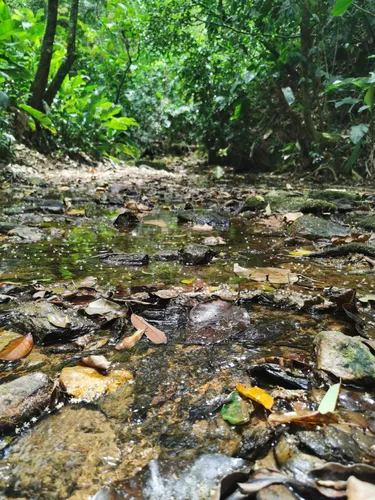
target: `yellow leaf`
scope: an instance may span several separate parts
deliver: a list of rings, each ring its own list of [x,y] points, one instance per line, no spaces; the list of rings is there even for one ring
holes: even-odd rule
[[[256,386],[252,387],[247,387],[242,384],[237,384],[236,387],[237,391],[242,395],[249,398],[265,407],[266,409],[271,410],[273,405],[274,401],[273,397],[271,396],[262,389]]]
[[[289,252],[289,255],[297,257],[298,256],[302,256],[309,255],[313,252],[306,250],[299,250],[295,251]]]

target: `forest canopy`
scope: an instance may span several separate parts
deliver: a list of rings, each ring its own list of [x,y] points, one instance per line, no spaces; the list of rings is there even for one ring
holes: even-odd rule
[[[210,164],[229,164],[237,170],[252,171],[321,169],[336,174],[372,175],[375,167],[375,146],[373,106],[375,81],[375,4],[364,0],[125,0],[25,0],[0,0],[0,156],[10,155],[14,141],[30,142],[43,152],[59,151],[73,156],[83,151],[98,157],[104,155],[114,159],[161,154],[193,146],[206,153]]]

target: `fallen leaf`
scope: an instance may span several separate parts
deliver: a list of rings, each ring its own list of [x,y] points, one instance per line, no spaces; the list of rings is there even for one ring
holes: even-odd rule
[[[247,494],[252,494],[256,493],[265,488],[274,484],[281,484],[286,483],[293,482],[293,479],[275,470],[262,469],[262,470],[257,471],[249,478],[249,482],[245,483],[238,483],[241,492]]]
[[[31,333],[11,341],[0,353],[0,360],[4,360],[11,361],[20,359],[28,355],[32,349],[34,345],[33,337]]]
[[[341,382],[330,387],[320,403],[318,410],[320,414],[324,415],[328,413],[332,413],[335,411],[338,398],[341,386]]]
[[[297,212],[295,213],[289,213],[284,215],[284,221],[288,224],[292,223],[292,222],[296,221],[296,220],[304,215],[302,212]]]
[[[357,299],[362,303],[375,302],[375,294],[368,294],[363,296],[362,296]]]
[[[101,298],[94,301],[89,304],[84,310],[88,315],[109,315],[113,318],[119,317],[123,317],[126,313],[126,309],[118,304],[114,302]]]
[[[78,284],[77,288],[94,288],[96,285],[98,280],[97,278],[92,276],[89,276],[85,278]]]
[[[314,411],[310,412],[302,413],[292,412],[284,414],[271,414],[268,418],[269,422],[281,424],[290,423],[307,423],[316,425],[329,423],[336,422],[336,418],[331,414],[327,414],[323,415],[318,411]]]
[[[196,280],[194,279],[183,279],[182,278],[181,283],[185,284],[189,284],[188,285],[193,283]]]
[[[67,315],[59,314],[49,314],[47,317],[48,321],[53,325],[59,328],[68,328],[71,324],[70,320]]]
[[[350,235],[332,238],[331,240],[332,244],[336,246],[341,245],[346,243],[359,242],[366,242],[371,238],[372,234],[370,233],[366,234],[358,233],[353,233]]]
[[[71,216],[85,216],[85,210],[83,209],[69,209],[66,211],[66,215]]]
[[[306,256],[311,254],[313,252],[311,251],[306,250],[300,249],[302,250],[298,250],[289,252],[289,255],[297,257],[298,256]]]
[[[274,400],[272,396],[262,389],[256,386],[252,387],[247,387],[242,384],[237,384],[236,387],[237,391],[242,395],[249,398],[254,401],[260,404],[268,410],[271,410],[272,406],[273,406]]]
[[[290,270],[286,269],[278,268],[271,268],[267,267],[261,268],[243,268],[237,264],[234,264],[234,271],[237,275],[242,277],[246,277],[253,281],[262,282],[268,282],[274,284],[292,284],[298,282],[298,275],[292,274]]]
[[[107,371],[109,368],[111,363],[102,355],[93,355],[83,358],[79,361],[80,364],[93,368],[104,371]]]
[[[161,331],[155,327],[151,325],[145,320],[139,316],[138,316],[133,313],[130,319],[134,327],[138,330],[144,330],[144,334],[155,344],[167,344],[167,338],[164,332]]]
[[[145,332],[144,328],[143,330],[139,330],[134,333],[133,335],[126,337],[119,343],[115,346],[115,350],[131,349],[142,337]]]
[[[207,224],[203,224],[205,225],[196,225],[192,226],[192,230],[194,231],[201,232],[209,232],[213,231],[214,228],[211,226]]]
[[[168,227],[166,222],[163,220],[145,220],[142,222],[146,225],[150,225],[162,228],[166,228]]]
[[[265,209],[266,216],[267,215],[271,215],[272,213],[271,207],[270,204],[268,204]]]
[[[347,487],[346,492],[348,500],[370,500],[375,498],[375,485],[365,482],[361,481],[354,476],[350,476],[347,482]]]
[[[161,299],[172,299],[178,297],[179,293],[175,290],[160,290],[156,292],[154,292],[154,295]]]
[[[250,411],[251,409],[247,403],[242,399],[238,391],[233,391],[230,396],[230,402],[223,405],[222,412],[221,411],[223,420],[227,421],[232,425],[242,425],[248,423],[250,420]]]

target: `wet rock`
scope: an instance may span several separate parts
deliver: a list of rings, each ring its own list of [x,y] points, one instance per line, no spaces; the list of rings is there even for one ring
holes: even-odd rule
[[[261,490],[256,496],[256,500],[296,500],[301,497],[294,494],[287,486],[280,484],[275,484]]]
[[[8,235],[17,237],[28,242],[36,242],[40,241],[43,237],[43,232],[36,228],[25,226],[16,226],[8,232]]]
[[[67,312],[48,302],[43,302],[24,303],[10,313],[9,322],[17,329],[25,333],[32,333],[37,341],[42,344],[51,343],[55,343],[61,341],[68,341],[85,334],[91,333],[98,329],[99,325],[87,318],[80,315],[75,311],[69,310],[69,316],[66,316]],[[65,327],[56,326],[57,324],[66,325]]]
[[[101,412],[82,408],[67,407],[62,409],[60,413],[52,415],[38,424],[31,432],[23,436],[12,449],[6,460],[2,461],[1,465],[7,469],[6,478],[2,478],[3,485],[25,498],[43,500],[64,500],[68,498],[88,498],[101,488],[114,474],[114,470],[121,458],[121,453],[118,447],[116,437],[110,423]]]
[[[296,368],[283,368],[279,365],[275,363],[263,363],[254,366],[249,370],[250,374],[255,377],[273,384],[278,385],[287,389],[307,389],[309,385],[309,381],[304,373],[300,370]]]
[[[158,261],[165,262],[179,261],[180,257],[180,255],[179,251],[171,250],[162,250],[152,256],[152,260]]]
[[[10,231],[17,226],[17,224],[16,222],[12,223],[6,222],[0,222],[0,234],[5,234],[6,236],[9,232]]]
[[[278,211],[299,212],[317,214],[328,212],[336,212],[336,205],[328,201],[317,199],[308,198],[303,196],[296,196],[291,193],[283,191],[276,191],[268,194],[265,198],[267,203],[269,203],[272,211]]]
[[[46,200],[34,199],[30,199],[25,201],[29,201],[32,204],[24,206],[22,211],[25,213],[29,213],[36,212],[47,214],[52,214],[56,215],[65,213],[65,204],[57,200]]]
[[[59,381],[62,388],[66,391],[68,395],[72,396],[77,399],[85,401],[93,401],[107,393],[114,392],[122,385],[133,378],[132,374],[126,370],[115,370],[103,375],[93,368],[85,366],[77,366],[75,367],[66,367],[61,372]]]
[[[134,213],[129,210],[127,210],[122,213],[114,220],[113,224],[116,228],[120,229],[125,228],[132,228],[136,226],[140,221],[140,220]]]
[[[266,456],[275,438],[275,429],[270,427],[266,422],[259,422],[255,425],[250,425],[243,430],[242,439],[238,455],[241,458],[249,460],[253,460],[257,458]]]
[[[191,344],[207,344],[219,342],[227,339],[239,332],[243,331],[250,326],[250,317],[248,312],[243,308],[222,300],[216,300],[197,305],[190,311],[189,320],[189,324],[186,339],[186,343]]]
[[[357,463],[362,462],[369,458],[349,433],[333,426],[327,426],[317,430],[306,430],[298,432],[297,436],[304,450],[317,456],[327,461],[338,462],[348,464],[352,462]],[[375,437],[372,441],[375,442]]]
[[[254,345],[267,345],[286,336],[290,337],[290,331],[295,331],[296,327],[296,322],[292,320],[284,320],[280,321],[269,321],[264,324],[251,326],[237,339],[247,345],[247,344]]]
[[[0,385],[0,430],[9,429],[24,422],[33,416],[41,412],[49,405],[53,388],[53,384],[44,373],[38,372],[23,376],[12,381],[4,383]]]
[[[105,264],[113,266],[131,266],[129,267],[135,266],[135,267],[148,265],[149,261],[149,256],[146,254],[123,254],[109,253],[103,255],[99,257]]]
[[[226,244],[225,240],[221,237],[208,237],[203,240],[203,244],[209,246],[213,246],[224,245]]]
[[[195,244],[191,244],[186,247],[181,253],[181,259],[184,265],[189,265],[198,266],[208,264],[216,254],[216,253],[209,248],[203,245]]]
[[[306,215],[297,219],[292,225],[290,229],[290,234],[292,237],[301,236],[310,239],[328,238],[328,239],[339,236],[344,236],[350,234],[351,229],[335,222],[314,216],[306,216]]]
[[[375,376],[375,358],[368,347],[358,339],[347,336],[337,331],[322,331],[314,338],[314,348],[315,366],[318,371],[322,371],[341,379],[345,382],[369,384],[373,383]]]
[[[229,219],[224,216],[208,210],[195,211],[193,210],[186,210],[184,211],[180,211],[177,215],[179,222],[185,223],[186,222],[191,222],[197,225],[202,225],[200,226],[208,225],[213,227],[219,230],[225,230],[229,228],[230,224]]]
[[[338,258],[343,257],[357,253],[371,257],[375,257],[375,247],[364,243],[348,243],[340,245],[336,246],[333,246],[318,252],[314,252],[309,254],[309,258],[328,258],[326,257]]]

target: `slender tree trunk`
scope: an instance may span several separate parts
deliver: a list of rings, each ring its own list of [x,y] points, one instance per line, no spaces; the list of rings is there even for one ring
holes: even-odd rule
[[[70,71],[77,57],[76,48],[76,42],[77,28],[79,5],[79,0],[72,0],[71,10],[69,24],[69,28],[67,48],[66,56],[58,69],[45,94],[44,97],[45,102],[50,106],[59,91],[64,80]]]
[[[53,50],[53,46],[56,32],[58,9],[58,0],[48,0],[48,10],[46,27],[42,43],[40,57],[38,66],[34,80],[31,86],[31,96],[28,102],[30,106],[43,112],[43,99],[47,85]]]
[[[311,142],[318,142],[318,136],[312,116],[312,95],[310,91],[310,64],[309,60],[310,56],[310,51],[312,47],[311,14],[310,10],[311,4],[307,0],[303,4],[302,10],[303,9],[301,21],[300,33],[302,60],[302,74],[301,95],[303,108],[303,112],[306,129],[308,133]]]

